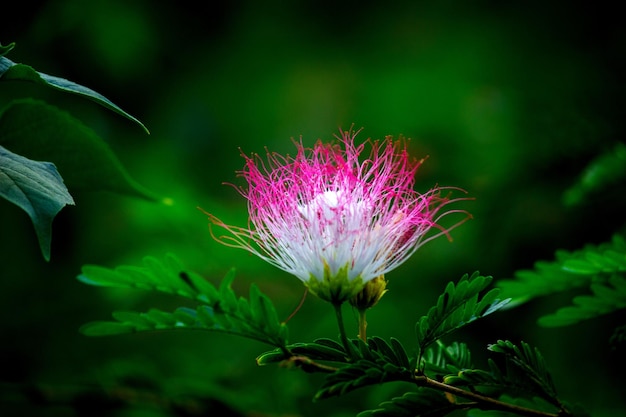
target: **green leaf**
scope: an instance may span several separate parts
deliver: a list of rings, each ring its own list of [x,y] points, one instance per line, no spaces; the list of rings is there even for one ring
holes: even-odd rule
[[[114,269],[91,265],[85,265],[82,269],[82,274],[77,277],[81,282],[91,285],[109,287],[132,288],[158,292],[185,297],[200,303],[195,309],[181,308],[172,313],[154,309],[142,313],[136,312],[114,312],[113,317],[117,322],[101,322],[89,323],[80,330],[86,335],[95,336],[144,331],[180,329],[197,329],[215,331],[237,335],[257,340],[278,347],[282,352],[286,352],[288,329],[286,325],[280,322],[274,307],[269,298],[253,285],[250,290],[250,299],[238,298],[230,286],[235,276],[233,270],[224,278],[218,290],[210,283],[194,272],[184,270],[179,260],[169,253],[163,262],[151,256],[144,258],[143,266],[120,266]]]
[[[519,369],[524,376],[533,384],[538,388],[539,396],[554,404],[559,404],[555,400],[557,396],[555,387],[551,376],[548,370],[543,357],[537,348],[532,348],[525,342],[520,343],[521,348],[508,341],[499,340],[497,343],[489,346],[489,350],[505,355],[509,362]]]
[[[589,275],[596,274],[602,270],[589,261],[585,259],[571,259],[563,262],[562,267],[564,271],[573,273],[574,274]]]
[[[129,311],[113,313],[114,322],[108,321],[99,321],[87,323],[80,328],[81,333],[88,336],[103,336],[150,331],[167,330],[201,330],[224,333],[240,336],[275,346],[284,346],[285,342],[278,335],[269,333],[258,323],[249,322],[234,314],[228,314],[202,304],[195,309],[184,307],[179,308],[173,312],[166,312],[153,308],[146,312],[139,312]]]
[[[588,285],[589,279],[586,277],[574,274],[563,269],[562,263],[540,261],[535,263],[535,270],[524,270],[516,271],[514,275],[514,279],[508,280],[499,280],[496,285],[502,290],[502,295],[513,299],[509,306],[512,307],[522,304],[535,298],[552,294]]]
[[[101,94],[91,89],[73,82],[66,79],[38,72],[28,65],[20,64],[14,62],[3,56],[0,56],[0,81],[25,81],[32,82],[65,92],[83,97],[95,102],[104,107],[132,121],[137,124],[148,134],[148,130],[139,120],[123,110],[118,106]],[[9,50],[13,48],[14,44],[3,47],[2,55],[6,54]]]
[[[232,289],[231,285],[234,279],[234,274],[229,274],[221,281],[219,288],[219,307],[222,311],[229,312],[237,311],[239,307],[236,295]]]
[[[413,367],[405,349],[398,340],[392,337],[390,339],[391,347],[394,353],[396,359],[395,363],[397,363],[406,368],[409,369]]]
[[[0,44],[0,57],[4,56],[5,55],[13,49],[15,45],[15,43],[11,43],[9,44],[4,46]]]
[[[70,189],[101,190],[136,196],[152,200],[160,199],[133,180],[107,144],[95,132],[67,113],[43,102],[29,99],[15,100],[0,113],[0,145],[30,159],[51,161],[55,164]]]
[[[260,289],[253,283],[250,288],[249,299],[249,307],[251,315],[250,319],[254,322],[261,323],[264,325],[264,330],[268,333],[276,333],[280,331],[281,324],[275,309],[268,297],[261,293]],[[248,304],[245,299],[240,298],[240,305],[244,305]]]
[[[492,359],[488,359],[488,370],[476,369],[466,369],[450,375],[446,375],[443,379],[444,383],[456,386],[464,386],[494,398],[500,398],[504,395],[512,395],[518,398],[522,397],[530,399],[538,396],[558,409],[562,406],[557,396],[554,384],[541,353],[522,341],[521,348],[508,341],[499,340],[496,344],[490,345],[489,350],[504,355],[505,359],[503,366],[499,366]]]
[[[162,292],[177,295],[210,305],[217,305],[220,301],[220,296],[216,288],[206,280],[194,272],[186,271],[179,260],[172,254],[167,254],[163,261],[151,256],[143,258],[143,266],[120,266],[114,269],[93,265],[83,265],[81,273],[76,279],[86,284],[106,287],[131,288]]]
[[[519,392],[523,391],[524,385],[522,382],[519,383],[512,379],[507,377],[491,358],[487,360],[488,370],[469,368],[460,370],[454,374],[446,375],[443,379],[444,383],[455,386],[467,386],[477,390],[488,388],[491,395],[496,397],[508,390],[516,390]]]
[[[594,158],[587,166],[575,184],[574,184],[564,193],[563,198],[565,204],[571,206],[579,204],[584,201],[592,193],[598,193],[617,184],[626,182],[626,145],[620,142],[616,144],[614,148]]]
[[[354,362],[350,363],[327,376],[322,386],[314,398],[321,399],[344,394],[353,390],[369,385],[395,381],[412,382],[415,362],[409,360],[406,352],[398,340],[394,339],[389,343],[378,337],[368,339],[367,344],[359,339],[350,341],[356,346],[361,358]],[[343,358],[350,357],[343,352]]]
[[[85,335],[90,336],[103,336],[116,335],[130,333],[134,333],[134,327],[130,325],[121,323],[114,322],[100,321],[92,322],[84,325],[80,328],[80,332]]]
[[[342,346],[336,342],[329,339],[317,339],[313,342],[309,343],[298,343],[287,345],[287,353],[283,350],[279,349],[263,353],[257,357],[256,361],[258,365],[264,365],[281,362],[295,356],[300,357],[305,357],[312,360],[321,361],[345,363],[348,361],[349,357]]]
[[[402,368],[411,369],[412,365],[404,348],[398,340],[394,338],[390,338],[390,343],[388,343],[383,339],[379,337],[368,338],[368,345],[370,353],[375,353],[380,356],[387,362]]]
[[[325,399],[330,397],[343,395],[351,391],[370,385],[396,381],[412,382],[412,371],[403,367],[400,367],[380,359],[374,361],[366,359],[360,359],[341,368],[335,372],[327,375],[322,386],[315,396],[315,400]]]
[[[335,341],[328,339],[318,339],[311,343],[300,343],[289,345],[285,349],[266,352],[257,357],[257,364],[264,365],[294,359],[305,371],[314,372],[331,372],[333,368],[314,366],[310,361],[320,361],[331,362],[335,365],[343,363],[347,365],[338,369],[327,376],[323,385],[316,395],[316,399],[320,399],[343,394],[358,388],[373,384],[392,381],[412,381],[412,377],[415,366],[415,361],[409,360],[407,353],[398,340],[392,338],[389,343],[380,338],[369,338],[367,344],[358,339],[350,340],[361,357],[355,362],[349,363],[351,356],[346,353],[344,347]]]
[[[543,316],[538,321],[539,324],[546,327],[564,326],[574,324],[584,320],[592,318],[626,308],[626,278],[622,275],[615,274],[610,277],[607,283],[595,283],[590,285],[592,295],[575,296],[572,301],[573,305],[558,309],[555,313]]]
[[[421,356],[428,346],[449,333],[462,327],[503,307],[509,300],[497,300],[499,289],[492,289],[480,298],[480,294],[488,287],[493,278],[482,276],[476,271],[471,277],[465,274],[456,285],[451,282],[447,285],[443,294],[439,296],[437,304],[429,309],[428,313],[419,320],[416,325],[416,332],[419,356]]]
[[[442,417],[456,410],[467,408],[465,405],[452,402],[442,393],[428,388],[420,388],[415,392],[408,392],[399,397],[392,398],[392,400],[381,403],[378,409],[365,411],[358,414],[357,417]]]
[[[66,205],[73,205],[74,201],[65,186],[61,177],[52,163],[34,161],[13,153],[0,146],[0,195],[26,212],[32,220],[42,253],[47,262],[50,258],[50,253],[52,222],[57,213]]]
[[[514,299],[510,306],[517,305],[538,297],[555,294],[586,287],[590,287],[592,283],[605,282],[612,273],[626,273],[626,243],[621,235],[615,235],[610,242],[603,243],[599,245],[587,245],[582,249],[570,252],[566,251],[556,251],[554,262],[540,261],[534,264],[534,270],[522,270],[515,272],[514,279],[498,281],[496,286],[502,290],[502,296]]]
[[[553,262],[536,262],[534,271],[517,271],[514,280],[505,280],[498,283],[504,294],[515,299],[519,303],[536,297],[563,292],[587,286],[590,294],[574,296],[572,305],[563,307],[551,314],[539,318],[539,324],[548,327],[571,325],[581,321],[626,308],[626,285],[623,281],[626,277],[626,242],[622,236],[614,235],[611,241],[595,245],[588,245],[574,252],[558,251]]]
[[[463,370],[473,368],[471,354],[466,344],[454,342],[448,346],[444,345],[439,339],[435,346],[431,346],[426,352],[423,359],[424,371],[427,373],[434,373],[435,379],[442,375],[453,373],[457,373]]]

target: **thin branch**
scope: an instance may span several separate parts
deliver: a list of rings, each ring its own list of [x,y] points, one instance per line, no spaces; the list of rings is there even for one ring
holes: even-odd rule
[[[305,356],[299,355],[294,355],[282,362],[285,366],[289,367],[293,365],[300,367],[306,372],[310,372],[319,371],[329,373],[338,372],[339,368],[323,364],[315,361]]]
[[[431,388],[472,400],[476,402],[476,408],[494,410],[508,411],[526,417],[562,417],[572,415],[563,408],[557,413],[550,413],[532,409],[500,401],[490,397],[485,396],[475,392],[470,392],[454,386],[439,382],[424,375],[415,375],[414,380],[417,385]]]

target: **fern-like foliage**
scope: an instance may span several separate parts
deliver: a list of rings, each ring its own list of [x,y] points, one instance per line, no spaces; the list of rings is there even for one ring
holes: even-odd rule
[[[256,285],[251,285],[248,299],[236,295],[230,286],[235,276],[232,271],[225,277],[217,288],[196,273],[184,270],[180,262],[172,255],[168,255],[163,262],[151,256],[144,258],[144,266],[122,266],[112,269],[96,266],[84,266],[78,278],[81,282],[95,286],[134,288],[182,296],[196,301],[199,305],[195,308],[182,307],[172,312],[166,312],[156,309],[152,309],[146,312],[113,312],[114,321],[100,321],[88,323],[81,327],[81,333],[91,336],[100,336],[133,332],[172,329],[200,329],[235,334],[260,341],[282,349],[286,347],[288,330],[285,324],[280,322],[275,309],[269,298],[262,293]]]
[[[184,297],[207,304],[214,304],[219,298],[219,294],[216,288],[201,276],[185,269],[179,259],[172,254],[167,254],[163,260],[148,256],[144,258],[142,266],[119,266],[114,269],[93,265],[84,265],[77,279],[85,284],[106,287],[131,288],[149,291],[156,291]],[[225,279],[232,281],[234,271],[230,271]]]
[[[411,382],[415,365],[415,361],[410,360],[404,348],[397,339],[391,339],[389,343],[378,337],[368,338],[367,344],[358,339],[350,341],[355,345],[355,350],[359,356],[357,360],[346,365],[329,374],[316,394],[315,399],[322,399],[334,396],[342,395],[353,390],[370,385],[394,381],[400,381]]]
[[[454,342],[448,346],[444,345],[441,341],[437,341],[436,345],[428,348],[423,358],[424,368],[424,373],[433,377],[438,380],[449,374],[455,374],[463,370],[473,368],[471,353],[466,344],[462,343]]]
[[[536,348],[532,348],[527,344],[522,342],[519,347],[508,341],[499,340],[496,344],[490,345],[488,349],[504,356],[504,365],[498,365],[495,360],[489,359],[487,370],[475,369],[462,370],[454,375],[449,375],[444,378],[444,382],[450,385],[467,387],[474,391],[480,391],[495,397],[506,395],[529,398],[539,397],[560,410],[562,406],[558,399],[555,387],[542,355]]]
[[[556,389],[543,357],[539,350],[531,347],[526,342],[521,342],[519,347],[509,341],[498,340],[497,343],[489,346],[489,350],[502,354],[506,357],[507,362],[520,371],[519,374],[524,376],[531,383],[536,387],[539,396],[551,402],[555,401],[554,404],[558,405]]]
[[[575,205],[581,203],[589,194],[600,192],[619,183],[626,183],[626,146],[622,143],[618,143],[614,148],[594,158],[587,166],[580,176],[576,183],[571,186],[564,194],[563,198],[566,205]]]
[[[292,362],[302,366],[305,371],[327,371],[328,368],[321,367],[309,366],[313,361],[320,361],[336,363],[347,363],[349,360],[349,355],[347,355],[342,345],[331,339],[321,338],[309,343],[297,343],[288,345],[287,350],[281,349],[277,349],[263,353],[256,358],[257,365],[265,365],[283,362],[292,360]]]
[[[289,359],[293,356],[306,357],[309,359],[328,362],[347,363],[351,361],[350,355],[346,352],[344,347],[339,343],[331,339],[321,338],[309,343],[298,343],[287,345],[288,350],[287,352],[277,349],[262,354],[257,357],[257,365],[264,365],[280,362]],[[415,363],[414,359],[410,359],[407,354],[405,349],[397,339],[391,338],[388,344],[384,339],[377,337],[371,337],[366,344],[357,339],[350,340],[354,347],[353,352],[357,354],[359,359],[365,359],[375,361],[379,359],[409,369],[414,368]]]
[[[453,402],[443,393],[427,388],[420,388],[416,391],[406,393],[400,397],[396,397],[380,404],[378,409],[366,411],[359,413],[357,417],[441,417],[447,415],[455,410],[467,408],[467,405]]]
[[[550,327],[561,326],[573,324],[583,320],[610,313],[614,311],[626,308],[626,278],[622,275],[611,275],[606,283],[593,283],[590,285],[591,295],[575,296],[572,301],[573,305],[558,309],[555,313],[543,316],[539,319],[538,323],[543,326]]]
[[[359,417],[400,417],[419,416],[423,417],[444,416],[459,410],[467,410],[467,416],[484,417],[507,417],[515,415],[576,415],[557,398],[556,390],[541,353],[523,342],[518,346],[508,341],[500,341],[489,346],[489,350],[500,355],[499,361],[489,360],[487,369],[474,369],[471,363],[471,356],[466,345],[456,343],[446,346],[440,342],[429,349],[424,357],[426,364],[425,372],[434,371],[438,374],[433,378],[417,372],[413,381],[418,385],[415,390],[380,404],[380,408],[359,413]],[[454,373],[445,374],[447,370]],[[582,409],[580,415],[585,415]]]
[[[626,290],[624,283],[626,276],[626,242],[622,236],[616,234],[611,241],[597,245],[589,245],[580,250],[571,252],[557,251],[554,262],[536,262],[534,270],[524,270],[516,272],[514,280],[503,280],[497,283],[503,295],[513,299],[513,304],[519,304],[534,298],[581,288],[588,288],[591,294],[574,298],[574,306],[564,308],[539,320],[540,324],[548,326],[559,326],[571,324],[617,310],[625,308]]]
[[[470,276],[466,273],[455,286],[451,281],[446,287],[444,293],[440,295],[436,305],[430,308],[427,314],[419,319],[416,325],[416,331],[418,346],[418,358],[421,358],[428,347],[442,337],[468,324],[497,310],[508,303],[508,299],[501,301],[497,299],[499,293],[499,289],[492,289],[481,296],[481,293],[491,284],[492,276],[481,276],[477,271]]]

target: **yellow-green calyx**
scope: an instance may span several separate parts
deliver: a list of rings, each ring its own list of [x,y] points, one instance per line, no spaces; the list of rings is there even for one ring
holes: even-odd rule
[[[324,277],[317,277],[311,274],[310,278],[306,284],[310,292],[322,299],[337,305],[342,303],[350,299],[360,292],[365,287],[360,276],[353,279],[348,278],[348,264],[341,268],[335,273],[333,273],[327,263],[324,262]]]
[[[359,310],[366,310],[376,305],[380,299],[387,291],[386,286],[387,282],[384,277],[384,275],[381,275],[367,282],[362,289],[362,290],[349,300],[350,304]]]

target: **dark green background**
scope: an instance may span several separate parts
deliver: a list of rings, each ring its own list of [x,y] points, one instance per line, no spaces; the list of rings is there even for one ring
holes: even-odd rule
[[[140,293],[89,288],[74,279],[83,264],[118,265],[139,263],[143,256],[174,252],[190,267],[216,283],[233,265],[238,271],[237,285],[243,294],[254,281],[273,299],[282,317],[288,317],[303,293],[301,282],[243,252],[213,242],[199,206],[233,224],[246,225],[246,201],[223,182],[236,182],[235,172],[243,166],[239,152],[293,152],[292,136],[311,146],[316,139],[331,140],[340,128],[364,127],[359,139],[404,135],[411,138],[410,151],[416,157],[430,156],[417,175],[417,190],[424,191],[437,184],[464,187],[475,200],[457,205],[473,213],[474,219],[453,232],[453,243],[441,238],[423,247],[407,263],[388,275],[390,291],[369,315],[370,335],[399,338],[409,349],[413,347],[413,324],[425,313],[447,282],[475,269],[501,280],[541,259],[551,259],[556,248],[572,250],[607,240],[624,225],[624,189],[612,187],[569,208],[562,197],[592,158],[624,139],[624,61],[626,34],[620,13],[602,4],[532,1],[507,6],[495,1],[389,2],[210,2],[92,1],[15,2],[12,13],[3,6],[0,43],[17,42],[8,58],[95,89],[144,122],[152,134],[148,136],[130,122],[89,102],[26,84],[0,83],[2,106],[12,97],[35,96],[70,112],[105,138],[137,181],[175,203],[169,206],[112,194],[72,191],[77,206],[65,208],[54,222],[51,263],[43,262],[29,218],[17,208],[0,200],[0,414],[53,416],[96,415],[133,416],[193,415],[189,407],[254,416],[349,416],[402,392],[402,386],[390,385],[319,403],[310,403],[321,377],[274,367],[256,368],[253,358],[267,347],[251,341],[215,334],[169,332],[94,339],[77,334],[81,323],[108,318],[111,310],[178,307],[179,300]],[[477,363],[483,363],[485,346],[498,339],[525,340],[543,351],[563,399],[581,403],[595,416],[611,416],[624,407],[623,358],[608,346],[613,327],[624,319],[615,314],[566,328],[541,329],[534,321],[541,315],[569,302],[572,293],[496,314],[457,334],[474,349]],[[292,342],[337,336],[330,306],[310,296],[290,324]],[[163,399],[170,398],[187,405],[185,415]],[[347,312],[349,330],[355,332],[355,315]],[[126,398],[119,404],[109,398]]]

